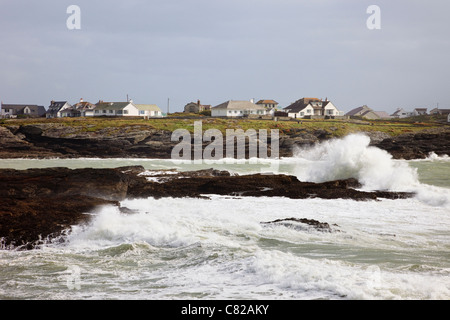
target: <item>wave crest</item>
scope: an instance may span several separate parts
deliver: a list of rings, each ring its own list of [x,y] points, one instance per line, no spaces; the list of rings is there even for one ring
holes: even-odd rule
[[[354,178],[360,181],[364,189],[373,190],[381,190],[412,191],[411,187],[419,184],[418,177],[416,169],[409,167],[407,163],[394,160],[391,155],[387,152],[378,148],[370,146],[370,138],[363,134],[351,134],[341,139],[335,139],[323,142],[309,149],[298,149],[295,153],[295,157],[300,160],[295,172],[299,179],[314,182],[320,182],[343,179]]]

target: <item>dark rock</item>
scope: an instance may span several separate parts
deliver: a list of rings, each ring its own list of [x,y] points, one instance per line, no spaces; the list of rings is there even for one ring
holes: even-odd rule
[[[172,131],[148,129],[148,127],[132,126],[104,128],[95,132],[84,131],[79,132],[77,128],[55,123],[42,123],[42,124],[0,127],[0,158],[46,158],[51,157],[68,158],[89,157],[112,158],[122,157],[131,158],[151,158],[170,159],[173,148],[180,141],[171,141]],[[427,157],[431,151],[439,155],[450,154],[450,129],[442,126],[442,128],[414,133],[403,134],[394,138],[385,133],[377,132],[368,132],[372,145],[387,151],[396,159],[410,159]],[[303,147],[312,146],[325,140],[332,138],[331,130],[317,129],[308,131],[302,128],[293,129],[281,132],[279,143],[279,157],[292,157],[295,147]],[[202,147],[206,147],[209,143],[204,143]],[[267,144],[270,153],[270,143]]]
[[[272,221],[267,222],[263,222],[260,224],[269,225],[280,225],[298,230],[302,231],[310,228],[305,228],[305,224],[307,227],[311,227],[319,231],[326,232],[333,232],[338,231],[331,228],[329,224],[325,222],[320,222],[316,220],[312,219],[302,218],[301,219],[295,218],[287,218],[283,219],[279,219]],[[338,225],[333,225],[336,226]]]
[[[33,249],[41,239],[54,238],[74,224],[86,221],[91,217],[87,214],[100,205],[110,204],[118,205],[118,201],[128,198],[165,197],[204,197],[211,194],[238,196],[269,197],[283,197],[301,199],[317,197],[328,199],[341,198],[359,200],[375,200],[381,197],[395,198],[413,196],[408,194],[385,192],[364,192],[353,189],[359,183],[354,179],[317,183],[300,182],[295,176],[257,174],[240,176],[232,175],[228,172],[211,169],[165,175],[165,180],[157,182],[148,180],[144,173],[144,168],[140,166],[109,169],[81,169],[55,168],[20,170],[0,169],[0,236],[3,246],[22,246]],[[128,209],[122,208],[124,212],[131,213]]]
[[[393,138],[388,138],[376,143],[373,143],[374,146],[387,151],[392,155],[394,159],[403,159],[407,160],[416,159],[423,159],[429,156],[433,152],[439,156],[450,155],[450,130],[432,130],[412,134],[414,133],[403,134]]]
[[[95,210],[98,206],[107,205],[118,205],[117,201],[109,201],[104,199],[78,195],[61,196],[32,198],[25,199],[15,198],[1,198],[0,217],[0,237],[1,247],[6,248],[31,249],[38,247],[43,243],[58,237],[72,226],[88,222],[91,216],[86,214]]]

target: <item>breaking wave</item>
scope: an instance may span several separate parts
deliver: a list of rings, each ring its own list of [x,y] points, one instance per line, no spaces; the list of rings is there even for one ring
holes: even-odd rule
[[[293,173],[302,181],[319,182],[352,178],[357,179],[362,185],[362,190],[384,190],[410,192],[415,192],[420,200],[432,205],[448,205],[449,190],[422,184],[419,180],[417,169],[410,166],[406,160],[396,160],[386,151],[370,145],[370,138],[363,134],[351,134],[343,138],[329,140],[308,148],[298,148],[294,153],[297,163]],[[430,159],[436,159],[436,155],[430,155]]]

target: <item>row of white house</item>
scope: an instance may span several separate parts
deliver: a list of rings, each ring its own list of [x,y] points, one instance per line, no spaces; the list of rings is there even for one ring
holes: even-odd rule
[[[316,98],[303,98],[282,109],[278,109],[278,103],[272,100],[260,100],[255,104],[252,100],[248,101],[238,101],[230,100],[211,108],[211,116],[216,117],[245,117],[270,115],[271,116],[277,115],[284,116],[296,119],[311,117],[321,117],[328,116],[332,117],[341,116],[345,114],[336,108],[331,101],[327,99],[323,100]]]
[[[342,116],[343,112],[339,111],[328,98],[324,100],[316,98],[303,98],[284,108],[280,108],[275,100],[260,100],[254,104],[253,100],[230,100],[213,107],[201,105],[199,100],[197,103],[189,103],[185,108],[186,112],[211,110],[211,116],[216,117],[247,117],[254,118],[267,116],[268,117],[288,117],[296,119],[307,118],[333,116],[331,117]],[[109,117],[124,116],[147,117],[162,117],[166,116],[156,104],[137,104],[130,100],[126,102],[105,102],[101,100],[95,104],[81,100],[73,105],[65,101],[52,101],[46,111],[44,107],[34,108],[42,113],[35,112],[37,117],[44,113],[47,118],[78,117],[94,117],[98,116]],[[4,105],[5,109],[10,117],[15,117],[21,112],[25,115],[26,106],[21,106],[16,108],[11,105]],[[11,113],[15,110],[15,114]]]
[[[75,117],[84,117],[107,116],[130,116],[153,117],[161,117],[165,116],[158,106],[154,104],[136,104],[131,100],[127,102],[105,102],[101,100],[95,104],[83,101],[81,98],[78,103],[72,105],[65,101],[52,101],[46,113],[46,118]]]

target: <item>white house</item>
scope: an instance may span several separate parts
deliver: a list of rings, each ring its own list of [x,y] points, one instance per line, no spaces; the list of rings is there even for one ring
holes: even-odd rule
[[[99,101],[96,105],[94,112],[94,116],[139,116],[139,109],[131,102],[107,102]]]
[[[87,117],[94,116],[94,110],[96,106],[96,105],[86,101],[84,101],[82,97],[79,102],[75,103],[72,107],[72,115],[70,116],[77,117]]]
[[[267,109],[273,109],[278,107],[279,103],[274,100],[268,99],[270,100],[265,99],[267,100],[260,100],[255,104],[264,107]]]
[[[320,99],[316,98],[302,98],[293,103],[284,109],[288,114],[289,117],[294,118],[300,118],[316,116],[342,116],[343,112],[339,111],[333,103],[327,99],[324,101]]]
[[[406,111],[402,108],[397,108],[397,109],[391,116],[394,118],[404,118],[412,116],[413,114],[412,112],[408,112]]]
[[[149,117],[163,117],[163,114],[161,110],[157,105],[153,104],[134,104],[135,107],[139,110],[139,114],[140,116]]]
[[[255,104],[250,101],[238,101],[230,100],[211,108],[211,116],[216,117],[247,117],[251,115],[259,115],[261,116],[266,114],[266,110],[263,106],[259,106]]]
[[[413,111],[413,116],[427,115],[427,108],[415,108]]]
[[[330,101],[326,100],[327,101],[324,101],[322,106],[323,110],[323,115],[328,116],[342,116],[344,113],[342,111],[338,110],[336,106]]]
[[[72,110],[72,106],[66,101],[56,101],[52,100],[50,105],[46,113],[46,117],[49,118],[56,118],[68,116]]]

